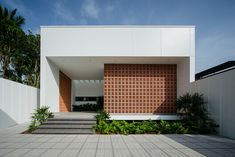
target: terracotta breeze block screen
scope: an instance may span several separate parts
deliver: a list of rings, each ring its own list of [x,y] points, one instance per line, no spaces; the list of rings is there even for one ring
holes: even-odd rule
[[[175,100],[176,102],[176,78],[177,72],[175,64],[166,65],[160,64],[159,65],[155,64],[104,64],[104,107],[107,112],[114,113],[175,113],[176,111]]]
[[[60,70],[59,79],[59,90],[60,94],[59,103],[59,108],[60,112],[70,112],[71,110],[71,79],[63,73]]]

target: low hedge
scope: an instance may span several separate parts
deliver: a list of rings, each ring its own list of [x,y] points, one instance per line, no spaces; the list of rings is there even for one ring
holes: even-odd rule
[[[209,123],[201,123],[201,121],[195,120],[189,120],[167,121],[162,121],[164,120],[156,121],[148,120],[142,121],[138,121],[110,120],[110,116],[109,113],[108,113],[103,110],[102,109],[96,117],[97,121],[96,127],[95,125],[94,128],[95,129],[97,133],[104,134],[142,134],[146,133],[157,134],[185,134],[189,133],[194,134],[203,134],[216,133],[214,129],[214,126],[204,125],[207,124],[211,124]]]
[[[172,133],[180,134],[184,134],[189,133],[189,128],[185,127],[182,122],[169,122],[161,120],[160,122],[150,121],[152,120],[138,122],[134,121],[132,122],[128,122],[123,120],[119,121],[114,120],[112,121],[108,121],[102,120],[98,122],[98,123],[95,127],[96,132],[102,134],[142,134],[146,133],[155,134],[174,134]]]

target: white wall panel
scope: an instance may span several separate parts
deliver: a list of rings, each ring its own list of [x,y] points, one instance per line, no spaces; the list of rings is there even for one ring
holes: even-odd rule
[[[41,59],[44,63],[45,64],[41,64],[41,74],[43,71],[43,75],[41,75],[41,84],[40,91],[41,89],[40,100],[41,104],[39,105],[45,106],[49,106],[51,111],[54,112],[59,112],[59,73],[59,68],[49,60],[44,57],[41,57]]]
[[[192,26],[46,26],[41,28],[41,34],[43,42],[42,50],[45,56],[187,56],[194,55],[194,27]]]
[[[162,28],[161,34],[162,50],[162,55],[165,56],[190,56],[191,52],[190,48],[191,44],[190,32],[190,28]]]
[[[235,129],[235,121],[234,117],[235,109],[235,82],[234,84],[235,76],[235,69],[219,74],[206,78],[191,83],[191,93],[195,93],[196,92],[200,93],[204,95],[204,98],[207,103],[207,107],[211,117],[215,120],[218,125],[220,126],[218,130],[220,135],[232,138],[235,138],[235,133],[234,135]]]
[[[11,126],[22,123],[29,122],[30,120],[31,115],[37,107],[39,104],[39,89],[8,80],[0,78],[0,128],[3,128]]]

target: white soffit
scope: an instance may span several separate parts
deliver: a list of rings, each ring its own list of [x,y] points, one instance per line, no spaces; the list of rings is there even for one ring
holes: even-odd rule
[[[81,80],[86,83],[86,80],[103,80],[104,63],[105,64],[177,64],[184,60],[188,58],[189,57],[47,57],[47,59],[53,62],[59,69],[73,80]]]

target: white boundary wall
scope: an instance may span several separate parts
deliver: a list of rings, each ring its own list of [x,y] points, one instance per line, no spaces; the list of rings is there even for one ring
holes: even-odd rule
[[[191,93],[197,92],[204,95],[204,98],[207,103],[207,107],[209,112],[211,116],[216,122],[220,126],[218,130],[220,135],[228,137],[235,139],[235,69],[222,73],[206,78],[191,83]]]
[[[0,128],[4,128],[18,124],[28,122],[30,121],[31,114],[31,112],[32,114],[39,104],[39,89],[8,80],[0,78]]]

